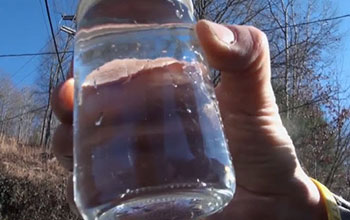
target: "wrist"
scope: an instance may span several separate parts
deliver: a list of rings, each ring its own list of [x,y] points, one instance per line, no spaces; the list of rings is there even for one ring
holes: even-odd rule
[[[338,205],[338,203],[333,193],[325,186],[321,183],[314,179],[311,179],[313,182],[317,187],[319,191],[325,207],[327,212],[327,216],[328,220],[340,220],[341,218],[340,209]]]
[[[327,211],[325,203],[322,197],[318,188],[312,180],[308,177],[307,176],[306,184],[308,188],[308,190],[310,205],[309,207],[312,214],[312,219],[323,220],[328,220]]]
[[[300,173],[297,178],[300,185],[300,193],[295,193],[296,196],[292,197],[289,202],[291,208],[296,212],[285,211],[290,214],[294,212],[295,216],[289,216],[285,219],[318,220],[328,220],[327,211],[326,206],[318,188],[315,184],[304,172],[305,171],[300,170]]]

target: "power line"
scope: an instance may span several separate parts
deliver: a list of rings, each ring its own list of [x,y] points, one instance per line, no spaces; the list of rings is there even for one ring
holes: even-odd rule
[[[70,10],[71,8],[70,12],[73,13],[77,10],[77,8],[76,10],[77,5],[75,5],[75,1],[71,1]]]
[[[346,14],[344,15],[343,15],[335,17],[331,17],[323,19],[313,20],[315,21],[305,22],[291,25],[287,25],[287,27],[295,27],[302,26],[306,25],[311,24],[322,22],[328,21],[341,19],[345,18],[350,17],[350,14]],[[270,29],[265,29],[261,31],[267,31],[265,32],[270,31],[282,29],[279,27],[275,27]]]
[[[36,71],[38,71],[41,67],[42,66],[38,66],[38,67],[29,72],[24,76],[20,79],[21,80],[15,83],[15,84],[19,85],[25,80],[33,73]],[[63,63],[67,60],[62,60],[62,64]],[[68,53],[64,51],[64,52],[61,53],[66,54]],[[64,56],[63,54],[62,58]]]
[[[73,53],[73,51],[71,50],[67,51],[63,51],[53,52],[47,52],[31,53],[14,54],[0,54],[0,58],[13,57],[19,57],[32,56],[49,55],[59,54],[66,53]]]
[[[33,56],[29,59],[28,60],[28,61],[22,65],[19,69],[15,70],[17,71],[11,75],[11,78],[15,78],[13,77],[15,76],[28,64],[36,57],[34,56]],[[48,40],[46,43],[39,51],[41,51],[47,47],[51,41],[52,40]],[[56,35],[58,35],[59,32],[58,31]]]
[[[49,37],[50,34],[47,26],[47,20],[44,18],[46,18],[44,14],[43,6],[42,5],[42,1],[41,0],[37,0],[39,1],[39,4],[41,9],[41,13],[45,24],[45,28]]]
[[[55,50],[57,57],[58,63],[62,76],[63,79],[65,79],[62,67],[60,58],[58,49],[56,40],[54,32],[52,23],[50,13],[48,4],[48,0],[45,0],[45,4],[47,13],[47,16],[49,21],[51,32],[51,36],[52,34]]]
[[[12,117],[8,118],[6,118],[0,121],[0,123],[4,123],[2,122],[13,120],[27,114],[33,113],[38,111],[42,110],[47,107],[46,105],[35,109],[33,109],[28,111],[20,114],[18,114]]]
[[[40,68],[40,66],[38,66],[38,67],[29,72],[17,82],[14,84],[17,84],[17,87],[19,85],[25,80],[33,73],[39,70]]]
[[[33,73],[36,71],[39,71],[42,66],[41,64],[40,66],[36,66],[38,67],[36,68],[22,76],[18,82],[14,82],[17,86],[21,84],[24,81]],[[68,60],[64,59],[63,60],[64,55],[63,55],[61,60],[62,64],[63,64]],[[31,60],[35,57],[34,56],[20,68],[21,69]],[[63,51],[62,54],[67,54],[69,52],[67,51]],[[45,48],[46,46],[50,41],[41,49],[41,50]],[[49,60],[47,59],[44,61],[46,62]],[[18,72],[20,71],[16,71],[16,75]],[[71,50],[70,52],[72,52]],[[55,54],[54,52],[53,54]],[[70,59],[69,61],[71,61]],[[68,56],[69,58],[69,55]]]
[[[50,52],[34,53],[30,53],[12,54],[0,54],[0,58],[13,57],[31,56],[48,55],[56,54],[69,53],[73,53],[73,51],[58,51],[57,53],[55,52]],[[317,23],[327,21],[341,19],[350,17],[350,14],[346,14],[341,16],[333,17],[317,20],[292,25],[288,25],[287,27],[291,27],[302,26],[309,24]],[[273,27],[275,28],[267,29],[263,29],[263,31],[269,31],[281,29],[278,27]]]
[[[62,10],[59,10],[56,4],[56,1],[52,1],[52,4],[53,12],[60,15],[61,13],[62,15]],[[53,16],[53,18],[55,21],[55,22],[60,24],[60,23],[62,20],[62,18],[60,18],[60,22],[57,22],[56,16]]]
[[[26,62],[13,73],[10,77],[13,78],[28,64],[36,57],[33,56],[31,57],[26,61],[28,62]]]

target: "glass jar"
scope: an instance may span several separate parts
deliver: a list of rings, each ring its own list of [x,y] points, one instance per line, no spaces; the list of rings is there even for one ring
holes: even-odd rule
[[[194,22],[192,1],[187,0],[81,0],[77,16],[78,30],[76,37],[74,58],[75,88],[74,127],[74,193],[75,201],[84,219],[141,219],[145,220],[186,219],[194,219],[212,214],[222,209],[232,199],[235,189],[235,177],[213,87],[211,83],[207,64],[203,57],[193,28]]]

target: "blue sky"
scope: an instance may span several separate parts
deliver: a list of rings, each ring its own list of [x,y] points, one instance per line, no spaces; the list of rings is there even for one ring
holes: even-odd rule
[[[0,54],[36,53],[43,47],[51,36],[46,15],[44,0],[1,0],[0,5],[0,25],[1,29],[0,40]],[[10,75],[14,83],[19,87],[32,85],[38,77],[37,68],[40,63],[40,56],[34,57],[0,58],[0,74],[6,74]],[[344,33],[343,46],[334,54],[338,55],[337,68],[340,73],[340,81],[350,87],[350,17],[341,21],[340,31]],[[63,24],[72,25],[61,20],[61,14],[73,14],[76,6],[76,0],[49,0],[49,3],[55,31]],[[350,14],[350,0],[333,0],[334,4],[338,9],[337,15]]]
[[[344,89],[350,87],[350,18],[345,18],[347,19],[343,19],[340,25],[340,30],[343,34],[342,45],[338,52],[339,53],[337,57],[338,57],[339,62],[335,62],[338,66],[337,70],[341,73],[339,79],[342,84]],[[338,15],[350,14],[350,0],[332,0],[337,3],[338,11]],[[348,94],[350,94],[350,90],[347,94],[348,103],[350,102],[350,98]]]
[[[0,25],[1,29],[0,40],[0,54],[9,54],[32,53],[39,52],[46,44],[51,35],[47,18],[45,4],[45,0],[0,0]],[[34,57],[22,57],[0,58],[0,74],[6,74],[10,75],[14,83],[19,87],[32,85],[38,77],[37,68],[40,63],[40,56],[36,56]],[[49,0],[50,10],[55,31],[57,31],[61,25],[66,25],[70,26],[71,22],[65,22],[61,20],[61,14],[70,14],[74,13],[76,6],[76,0]]]

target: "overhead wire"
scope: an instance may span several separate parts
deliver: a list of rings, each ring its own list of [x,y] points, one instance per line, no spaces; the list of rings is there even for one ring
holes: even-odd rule
[[[60,59],[59,54],[66,53],[70,53],[74,52],[69,50],[63,51],[58,51],[56,39],[56,34],[53,33],[53,28],[49,10],[47,0],[45,0],[48,18],[50,25],[51,33],[55,48],[55,52],[46,52],[30,53],[14,54],[10,54],[0,55],[0,59],[2,57],[16,57],[33,56],[26,62],[17,70],[15,72],[12,76],[13,77],[19,72],[29,63],[37,56],[42,55],[49,55],[56,54],[58,59],[59,65],[59,66],[63,79],[65,78],[63,73],[62,64],[61,60]],[[14,116],[6,118],[0,121],[2,123],[6,121],[14,120],[15,119],[23,116],[24,115],[32,113],[43,110],[48,106],[46,105],[38,108],[32,109],[23,113],[18,114]],[[28,73],[23,77],[22,77],[20,81],[16,83],[17,85],[21,83],[32,74],[32,73],[40,68],[40,66]],[[41,51],[47,46],[50,41],[49,41],[38,51]],[[43,9],[40,0],[39,1],[40,5],[43,15]],[[45,25],[47,32],[48,32],[47,26]],[[67,60],[63,60],[64,63]],[[58,35],[59,31],[57,34]]]
[[[52,33],[55,46],[56,52],[46,52],[32,53],[12,54],[0,54],[0,58],[9,57],[13,57],[32,56],[36,56],[45,55],[56,54],[58,58],[61,71],[62,75],[64,73],[63,72],[59,56],[59,54],[66,53],[73,53],[73,51],[58,51],[56,42],[55,37]],[[350,14],[347,14],[339,16],[326,18],[324,19],[320,19],[307,22],[300,23],[291,25],[287,25],[287,27],[295,27],[322,22],[347,18],[350,17]],[[0,122],[4,122],[10,120],[23,116],[23,115],[39,111],[47,107],[48,106],[42,106],[42,107],[31,110],[24,113],[19,114],[9,118],[7,118],[1,121]],[[49,11],[47,10],[51,31],[53,33],[52,21],[51,20],[50,16]],[[281,28],[279,27],[272,27],[274,28],[267,29],[263,29],[263,31],[268,31],[277,30]],[[48,10],[48,8],[47,0],[45,0],[46,6]]]
[[[73,0],[71,0],[70,10],[70,14],[71,13],[75,14],[76,6],[76,2]]]
[[[22,77],[20,81],[16,82],[13,82],[18,85],[19,85],[25,80],[33,73],[39,70],[42,66],[41,64],[40,66],[39,66],[26,74],[26,75]],[[62,62],[62,64],[67,61],[65,60],[68,58],[66,58],[60,62]],[[63,51],[62,54],[66,54],[69,52],[67,51]],[[64,81],[64,78],[63,79]]]
[[[49,14],[51,14],[51,18],[54,24],[56,25],[60,25],[60,24],[62,20],[62,19],[59,21],[57,21],[57,15],[60,15],[61,13],[56,4],[56,1],[58,0],[52,0],[49,2],[52,2],[48,5],[50,6],[49,8],[51,13]]]
[[[30,110],[26,112],[18,114],[14,116],[7,118],[4,119],[0,121],[0,123],[2,123],[8,121],[13,120],[27,114],[33,113],[38,111],[42,110],[48,106],[47,105],[34,109]]]
[[[50,13],[48,2],[48,0],[45,0],[45,4],[47,13],[48,21],[49,19],[50,28],[54,44],[55,50],[57,57],[58,63],[62,76],[63,79],[65,79],[65,77],[63,71],[61,61],[59,54],[58,48],[56,40],[54,33],[52,22],[51,18]]]
[[[10,77],[13,78],[27,65],[35,58],[38,56],[32,56],[29,60],[20,67],[12,74],[11,73]],[[44,46],[39,50],[39,52],[43,50],[48,46],[52,39],[50,40],[48,40]],[[60,33],[58,32],[55,34],[57,35]]]
[[[44,10],[42,5],[42,1],[41,0],[37,0],[39,1],[39,3],[41,10],[42,15],[44,23],[45,23],[45,28],[48,35],[49,37],[50,35],[50,34],[49,30],[47,26],[47,22],[46,17],[44,14]]]
[[[333,17],[326,18],[322,19],[319,19],[307,22],[298,23],[298,24],[287,25],[285,26],[289,28],[292,27],[297,27],[306,25],[311,24],[323,22],[335,20],[342,19],[350,17],[350,14],[346,14],[344,15]],[[261,30],[266,32],[269,31],[278,30],[282,28],[280,27],[272,27],[274,28],[265,29]]]
[[[13,78],[27,65],[31,62],[32,62],[33,59],[37,57],[35,56],[30,57],[27,61],[28,62],[26,62],[20,67],[12,74],[11,73],[10,77]]]
[[[334,20],[348,18],[350,17],[350,14],[345,14],[345,15],[334,17],[327,18],[323,19],[315,20],[313,21],[300,23],[291,25],[287,25],[287,27],[292,27],[303,26],[309,24],[317,23],[322,22]],[[38,52],[40,53],[28,53],[10,54],[0,54],[0,58],[14,57],[31,56],[36,56],[52,54],[56,54],[56,52]],[[279,27],[272,27],[274,28],[266,29],[261,30],[263,31],[268,31],[277,30],[281,28]],[[71,50],[69,51],[59,51],[57,52],[58,54],[65,53],[73,53],[73,51]]]
[[[73,51],[71,50],[67,51],[63,51],[53,52],[45,52],[29,53],[12,54],[0,54],[0,58],[15,57],[32,56],[49,55],[54,55],[58,53],[58,54],[67,53],[73,53]]]
[[[30,76],[30,75],[38,70],[40,70],[38,69],[42,66],[38,66],[38,67],[29,72],[24,76],[17,82],[13,82],[18,86],[19,85]]]

